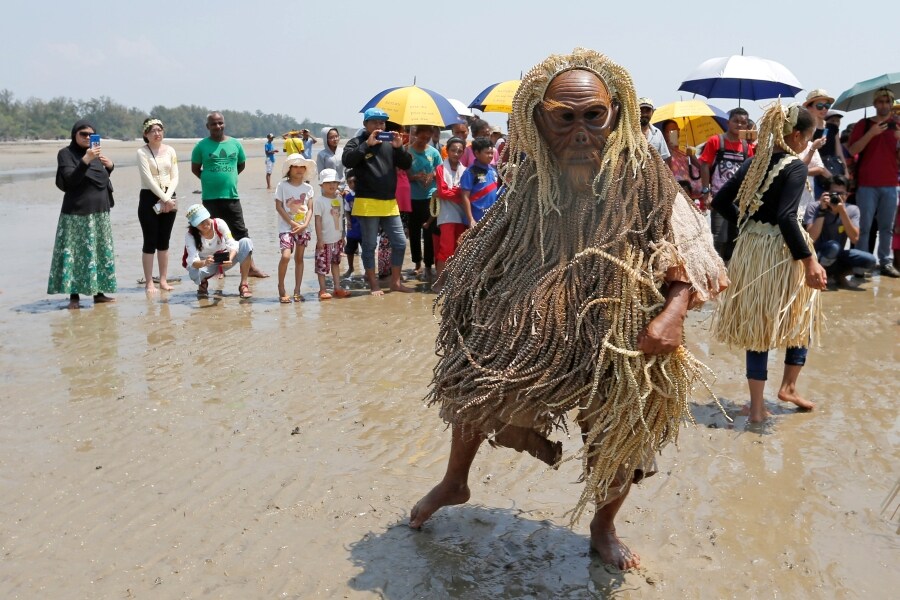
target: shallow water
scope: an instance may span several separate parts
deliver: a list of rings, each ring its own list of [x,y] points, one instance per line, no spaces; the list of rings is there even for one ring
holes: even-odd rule
[[[117,203],[112,213],[120,290],[115,304],[65,311],[66,298],[44,294],[61,195],[50,174],[0,183],[0,221],[11,255],[0,281],[0,365],[3,375],[0,450],[0,595],[6,598],[199,598],[486,598],[675,598],[884,598],[900,585],[896,502],[881,508],[897,480],[899,425],[897,399],[900,282],[875,278],[862,291],[825,293],[828,328],[821,348],[812,349],[800,383],[819,408],[803,415],[771,402],[775,419],[759,432],[747,431],[741,417],[730,423],[713,404],[697,396],[695,419],[660,459],[660,473],[633,491],[620,514],[619,533],[642,557],[643,569],[625,574],[606,568],[588,553],[587,520],[568,530],[565,514],[577,499],[579,466],[569,462],[556,472],[509,450],[482,449],[472,473],[473,504],[439,511],[420,533],[405,527],[409,509],[443,474],[450,435],[423,399],[434,362],[433,343],[437,327],[428,292],[372,298],[361,291],[348,300],[319,303],[310,252],[306,252],[305,303],[279,305],[274,279],[252,280],[253,300],[239,300],[236,275],[210,284],[224,293],[199,302],[180,264],[183,218],[174,232],[171,274],[183,276],[173,292],[147,298],[136,280],[141,276],[136,167],[121,166],[113,174]],[[709,340],[709,306],[688,320],[689,347],[717,373],[714,391],[730,414],[736,413],[746,398],[742,356]],[[241,178],[241,193],[258,265],[274,274],[277,262],[276,216],[264,184],[262,158],[252,158]],[[0,172],[53,165],[59,144],[0,146]],[[183,165],[180,207],[198,200],[199,183]],[[134,154],[135,144],[118,143],[107,150],[123,166]],[[768,397],[774,397],[782,357],[772,353]],[[190,144],[176,147],[182,159],[189,157]],[[563,439],[570,452],[579,440]]]

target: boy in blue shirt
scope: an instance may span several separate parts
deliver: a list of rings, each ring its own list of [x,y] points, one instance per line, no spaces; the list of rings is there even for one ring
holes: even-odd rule
[[[498,174],[495,167],[491,163],[493,157],[494,149],[489,139],[484,137],[474,139],[471,146],[475,159],[462,176],[460,182],[460,192],[463,199],[462,205],[466,211],[470,227],[480,220],[488,209],[496,202],[498,187]]]

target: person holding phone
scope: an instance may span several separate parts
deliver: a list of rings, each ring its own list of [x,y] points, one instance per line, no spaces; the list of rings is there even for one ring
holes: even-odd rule
[[[95,304],[113,302],[114,298],[104,295],[116,291],[115,258],[109,213],[113,201],[110,175],[114,168],[113,161],[104,155],[96,130],[88,120],[78,120],[71,130],[71,143],[59,151],[57,161],[56,185],[64,194],[56,235],[47,289],[48,294],[69,293],[69,309],[80,309],[80,294],[92,295]],[[90,143],[93,135],[95,142]]]
[[[397,179],[396,169],[410,169],[413,157],[403,148],[402,134],[386,131],[388,115],[383,109],[372,107],[364,112],[364,130],[346,143],[342,156],[344,168],[352,168],[357,179],[356,192],[352,215],[358,218],[362,232],[362,259],[371,294],[378,296],[383,295],[378,280],[375,261],[375,249],[378,239],[379,225],[388,237],[391,245],[391,273],[390,290],[400,292],[414,291],[401,283],[401,271],[406,249],[406,242],[396,197]]]
[[[186,215],[189,225],[185,238],[185,250],[183,258],[183,266],[187,268],[189,277],[198,285],[198,296],[208,296],[208,280],[219,272],[220,267],[224,272],[236,264],[240,264],[240,275],[239,294],[242,299],[252,297],[248,282],[253,248],[252,242],[248,236],[235,241],[226,222],[222,219],[211,217],[210,212],[201,204],[195,204],[188,208]]]
[[[849,142],[849,154],[857,155],[856,164],[858,188],[856,194],[856,201],[860,211],[860,233],[857,247],[866,250],[870,249],[870,238],[877,230],[878,242],[876,254],[881,267],[881,275],[900,279],[900,271],[891,263],[891,242],[898,200],[898,143],[900,139],[900,130],[892,117],[894,94],[889,88],[881,88],[873,94],[873,103],[876,113],[875,117],[862,119],[854,126]]]

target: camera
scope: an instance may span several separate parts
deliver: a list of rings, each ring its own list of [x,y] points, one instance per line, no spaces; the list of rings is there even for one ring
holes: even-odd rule
[[[387,131],[383,131],[376,134],[376,139],[381,141],[392,142],[394,138],[394,132]]]
[[[230,253],[226,250],[221,250],[213,253],[214,262],[218,264],[224,263],[228,261],[230,257]]]

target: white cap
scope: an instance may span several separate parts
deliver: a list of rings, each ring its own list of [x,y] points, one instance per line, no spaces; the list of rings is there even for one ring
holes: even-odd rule
[[[337,173],[335,169],[323,169],[319,174],[319,183],[322,184],[330,182],[340,182],[339,178],[337,177]]]

